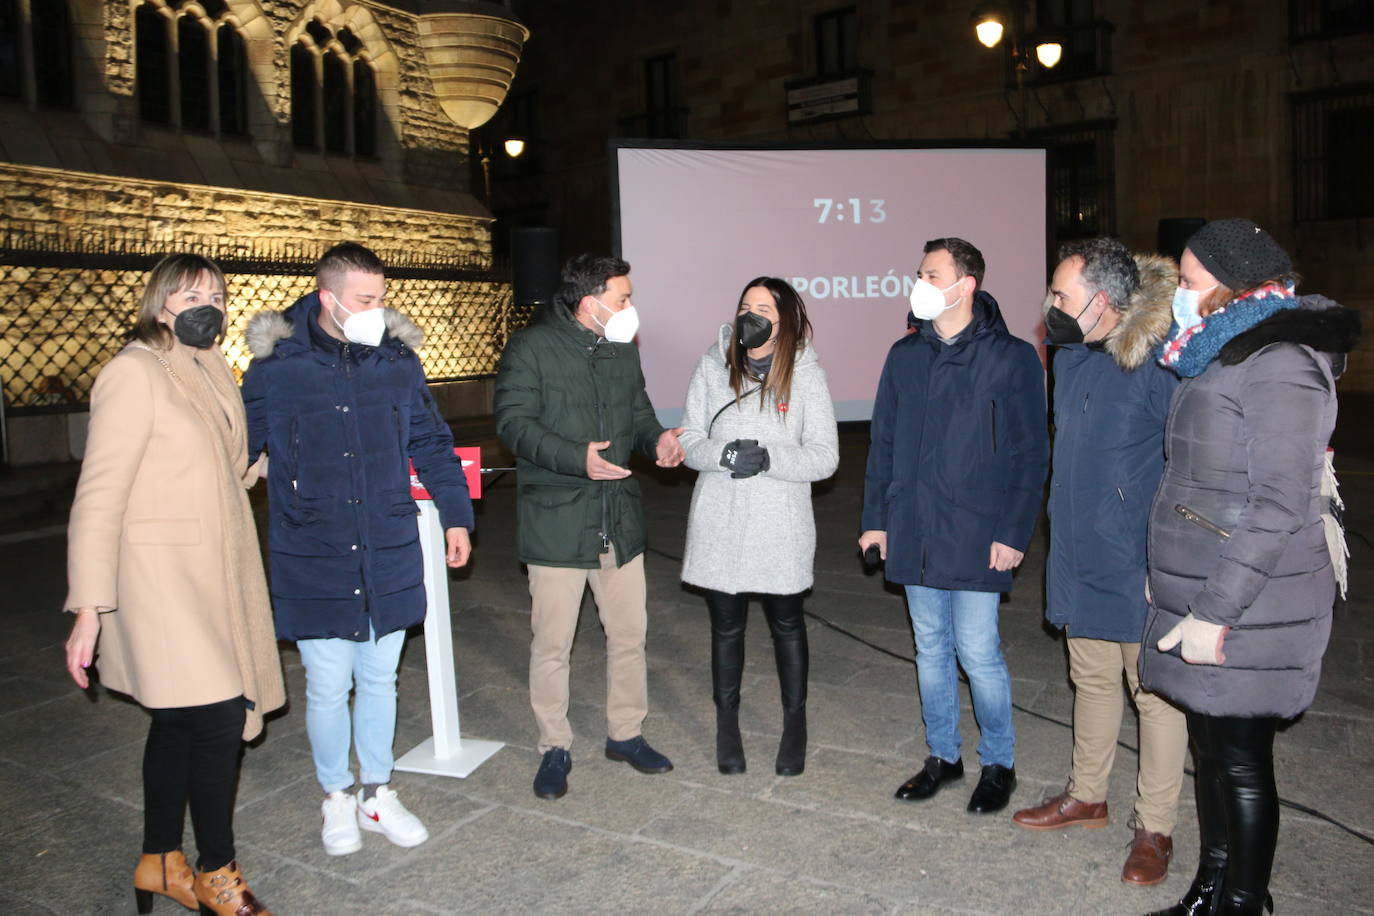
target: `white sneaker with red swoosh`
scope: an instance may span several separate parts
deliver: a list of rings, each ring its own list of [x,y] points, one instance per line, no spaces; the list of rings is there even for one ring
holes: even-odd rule
[[[403,847],[413,847],[425,842],[430,835],[420,820],[405,808],[394,791],[383,785],[378,788],[376,796],[370,800],[364,800],[362,790],[357,795],[357,820],[360,828],[367,831],[381,833],[393,844]]]

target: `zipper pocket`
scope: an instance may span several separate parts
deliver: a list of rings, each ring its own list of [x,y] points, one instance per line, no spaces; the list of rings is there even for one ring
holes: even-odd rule
[[[300,449],[299,438],[299,416],[293,416],[290,429],[291,447],[291,470],[293,474],[292,482],[293,490],[298,490],[298,483],[300,463],[299,458]]]
[[[1232,536],[1230,532],[1186,506],[1178,503],[1175,507],[1175,511],[1184,518],[1192,522],[1224,539],[1228,539]]]
[[[997,428],[997,417],[996,402],[995,399],[990,402],[991,412],[991,441],[993,454],[998,453]]]

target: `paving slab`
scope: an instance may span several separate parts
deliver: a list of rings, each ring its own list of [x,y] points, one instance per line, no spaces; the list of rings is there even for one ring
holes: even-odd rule
[[[847,430],[840,475],[814,492],[818,526],[817,582],[808,599],[810,753],[804,775],[785,779],[772,771],[782,719],[771,642],[761,610],[751,606],[740,717],[749,771],[724,777],[715,770],[709,627],[702,599],[677,580],[692,476],[634,467],[643,482],[649,529],[649,740],[676,763],[673,773],[648,776],[605,758],[605,642],[592,600],[585,600],[574,647],[570,717],[575,733],[569,795],[555,802],[535,798],[529,788],[540,759],[528,699],[529,595],[514,549],[514,486],[510,474],[486,491],[473,567],[450,577],[451,614],[464,735],[508,744],[466,780],[398,773],[394,784],[432,832],[421,847],[402,850],[369,833],[359,854],[329,858],[319,846],[319,801],[304,720],[304,672],[294,645],[280,645],[290,705],[268,720],[265,738],[246,750],[237,799],[236,834],[244,870],[255,890],[278,914],[602,913],[1131,914],[1167,906],[1187,889],[1198,853],[1192,781],[1185,779],[1175,837],[1175,865],[1164,884],[1140,889],[1121,883],[1138,758],[1119,747],[1109,785],[1110,825],[1104,829],[1040,833],[1016,829],[1009,814],[1062,788],[1070,760],[1072,699],[1062,637],[1043,623],[1043,527],[1000,610],[1004,649],[1013,678],[1019,786],[1007,811],[980,818],[964,810],[976,780],[978,733],[965,685],[959,692],[966,777],[922,804],[897,802],[891,795],[925,758],[910,627],[901,590],[862,570],[854,543],[861,496],[863,441]],[[0,550],[0,580],[7,583],[0,667],[0,801],[1,915],[131,913],[129,877],[140,848],[141,756],[148,716],[133,703],[106,693],[81,694],[66,677],[62,518],[33,518],[34,535]],[[1317,702],[1275,740],[1279,794],[1374,836],[1374,547],[1353,538],[1351,601],[1338,605]],[[1374,846],[1317,816],[1284,808],[1271,891],[1283,914],[1374,913]],[[396,751],[407,751],[431,733],[423,634],[409,634],[400,672]],[[1374,474],[1349,475],[1344,484],[1350,524],[1374,531]],[[1137,718],[1128,704],[1119,739],[1134,747]]]

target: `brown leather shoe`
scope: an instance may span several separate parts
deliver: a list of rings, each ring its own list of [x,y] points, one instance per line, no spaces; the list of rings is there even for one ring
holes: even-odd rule
[[[1108,808],[1106,802],[1094,803],[1085,803],[1072,798],[1067,790],[1047,799],[1039,806],[1017,811],[1012,818],[1018,826],[1031,830],[1050,830],[1073,826],[1096,828],[1105,827],[1108,822]]]
[[[200,904],[202,913],[214,916],[271,916],[268,910],[256,900],[244,881],[238,867],[237,862],[233,861],[221,869],[197,874],[195,882],[196,897]]]
[[[1123,868],[1122,877],[1123,882],[1141,886],[1145,886],[1157,884],[1165,880],[1173,849],[1171,836],[1148,831],[1136,824],[1134,836],[1129,853]]]
[[[161,894],[192,910],[198,909],[198,903],[193,889],[194,873],[182,850],[177,849],[166,853],[142,855],[133,874],[132,882],[135,893],[137,909],[140,914],[150,913],[153,906],[153,894]]]

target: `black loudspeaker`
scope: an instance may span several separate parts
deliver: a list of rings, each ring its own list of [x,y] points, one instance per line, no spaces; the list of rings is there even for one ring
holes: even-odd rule
[[[1157,252],[1179,260],[1189,238],[1208,221],[1197,217],[1160,218],[1157,228]]]
[[[541,305],[551,302],[560,284],[559,237],[557,228],[541,227],[521,227],[511,229],[511,249],[514,303],[521,305]]]

